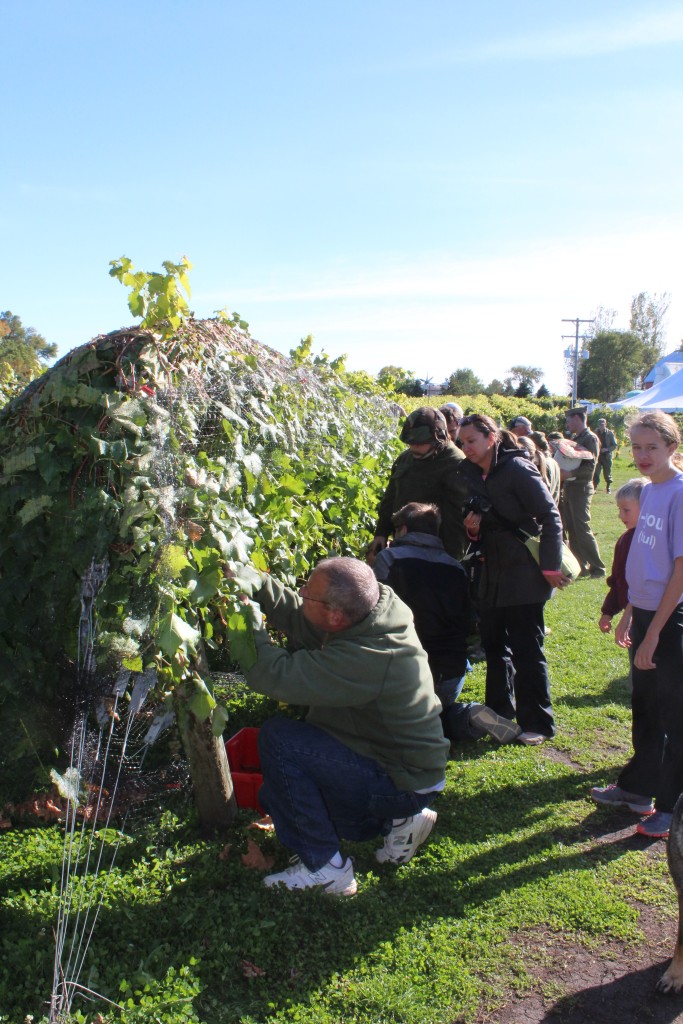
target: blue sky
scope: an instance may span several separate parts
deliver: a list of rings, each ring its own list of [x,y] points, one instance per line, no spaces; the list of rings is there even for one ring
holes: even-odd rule
[[[123,287],[108,277],[108,262],[125,254],[147,271],[186,254],[194,264],[192,308],[203,317],[226,305],[248,320],[254,337],[287,353],[308,332],[332,356],[348,352],[348,367],[374,372],[390,362],[439,381],[457,367],[471,367],[486,383],[520,362],[543,367],[551,390],[564,390],[562,318],[589,317],[598,304],[618,310],[615,326],[627,327],[631,296],[642,290],[672,293],[666,350],[683,340],[682,228],[683,224],[683,3],[575,2],[569,7],[538,2],[450,2],[239,3],[204,0],[97,4],[16,1],[4,5],[2,103],[5,144],[0,173],[4,249],[0,258],[0,309],[10,309],[65,351],[93,336],[131,323]]]

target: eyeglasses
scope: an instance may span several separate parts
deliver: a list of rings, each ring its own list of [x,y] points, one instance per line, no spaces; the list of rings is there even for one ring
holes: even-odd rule
[[[330,602],[325,600],[311,597],[306,593],[308,586],[307,584],[303,584],[299,589],[300,596],[303,600],[307,600],[316,603],[320,603],[326,605],[330,605]]]

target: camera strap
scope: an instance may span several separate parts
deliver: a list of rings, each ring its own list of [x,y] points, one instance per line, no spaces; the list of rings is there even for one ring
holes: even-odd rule
[[[520,526],[513,523],[509,520],[502,516],[491,502],[490,510],[494,517],[504,529],[515,534],[515,535],[522,543],[526,543],[527,539],[531,536],[538,536],[538,533],[532,534],[526,531]],[[487,495],[489,502],[491,497]]]

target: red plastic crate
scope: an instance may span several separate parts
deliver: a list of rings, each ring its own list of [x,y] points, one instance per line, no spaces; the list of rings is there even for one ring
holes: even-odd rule
[[[262,814],[266,813],[258,802],[258,793],[263,781],[258,750],[258,740],[259,728],[245,727],[238,731],[235,735],[226,741],[226,748],[237,804],[241,808],[252,808],[257,810]]]

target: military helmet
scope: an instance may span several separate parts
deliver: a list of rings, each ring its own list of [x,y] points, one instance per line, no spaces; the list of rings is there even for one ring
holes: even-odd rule
[[[447,423],[443,414],[436,409],[429,407],[420,407],[409,414],[404,422],[400,436],[401,441],[408,445],[448,441]]]

